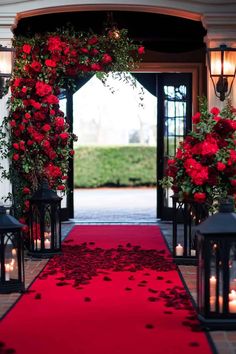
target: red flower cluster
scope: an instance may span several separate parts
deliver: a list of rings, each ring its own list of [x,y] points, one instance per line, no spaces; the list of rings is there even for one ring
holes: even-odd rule
[[[17,187],[14,194],[16,198],[14,202],[21,218],[22,222],[27,223],[29,207],[29,199],[43,178],[47,178],[51,187],[56,190],[65,191],[68,171],[68,160],[73,156],[72,143],[76,137],[69,132],[69,127],[59,106],[58,96],[62,88],[74,87],[74,78],[87,72],[130,71],[140,59],[140,54],[144,54],[144,48],[134,44],[127,36],[127,30],[121,30],[117,39],[106,35],[89,35],[82,33],[76,33],[69,29],[60,33],[39,35],[29,39],[15,39],[13,43],[16,49],[15,65],[11,87],[10,114],[7,122],[10,126],[11,139],[9,155],[12,160],[11,173],[12,183]]]
[[[202,99],[201,104],[201,111],[195,114],[192,119],[193,125],[193,129],[180,144],[176,152],[176,156],[168,161],[167,175],[161,182],[164,187],[171,186],[174,192],[179,194],[180,198],[187,198],[199,202],[207,202],[211,204],[228,195],[236,195],[236,121],[235,110],[231,107],[230,103],[220,112],[218,108],[214,107],[208,113],[206,100]]]

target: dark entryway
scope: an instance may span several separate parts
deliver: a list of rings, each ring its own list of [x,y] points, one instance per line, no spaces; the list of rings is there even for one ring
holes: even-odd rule
[[[163,191],[158,182],[165,174],[166,165],[168,158],[174,156],[178,144],[183,138],[191,127],[192,103],[192,75],[188,73],[133,73],[136,79],[152,94],[157,97],[157,160],[156,164],[157,170],[157,208],[156,217],[168,221],[171,217],[171,202],[169,196],[169,191]],[[74,189],[73,170],[73,160],[70,163],[70,170],[68,182],[68,193],[62,211],[64,220],[74,217],[74,198],[73,193]],[[73,131],[73,95],[70,91],[65,94],[67,99],[66,104],[66,114],[71,131]],[[78,88],[83,86],[89,78],[78,81]]]

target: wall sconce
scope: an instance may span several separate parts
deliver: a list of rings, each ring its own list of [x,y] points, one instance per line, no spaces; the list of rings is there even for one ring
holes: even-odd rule
[[[0,97],[1,99],[4,95],[4,88],[5,90],[7,80],[10,79],[12,71],[13,63],[13,53],[14,49],[12,48],[2,47],[4,46],[0,45]]]
[[[207,48],[207,55],[208,67],[210,72],[210,76],[213,83],[215,95],[223,102],[230,94],[235,76],[236,72],[236,48],[231,48],[223,44],[218,47],[214,48]]]

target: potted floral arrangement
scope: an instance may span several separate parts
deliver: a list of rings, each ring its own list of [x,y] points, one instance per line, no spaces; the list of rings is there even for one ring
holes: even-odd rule
[[[175,157],[168,160],[168,165],[165,177],[160,182],[163,187],[171,188],[178,196],[181,200],[191,200],[195,202],[208,204],[213,209],[217,208],[220,199],[227,197],[229,195],[236,196],[236,112],[229,102],[221,111],[215,106],[208,112],[206,97],[199,100],[201,110],[192,117],[193,129],[188,133],[183,142],[181,142],[177,150]]]

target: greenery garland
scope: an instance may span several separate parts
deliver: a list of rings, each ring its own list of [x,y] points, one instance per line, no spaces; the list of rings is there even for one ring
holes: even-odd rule
[[[4,119],[1,131],[8,130],[9,138],[3,132],[0,137],[0,148],[2,156],[10,158],[11,163],[9,173],[2,171],[2,176],[11,179],[13,186],[13,195],[15,213],[22,223],[27,225],[29,208],[29,199],[44,177],[48,180],[50,187],[55,190],[66,191],[66,182],[68,178],[68,161],[73,156],[72,143],[76,138],[70,131],[63,113],[60,109],[58,96],[63,89],[75,90],[77,80],[80,75],[96,73],[99,77],[103,78],[105,73],[118,71],[125,72],[132,70],[136,66],[144,52],[144,47],[133,43],[127,36],[127,30],[111,30],[101,35],[77,32],[71,28],[55,32],[36,35],[32,38],[18,37],[13,40],[13,46],[16,50],[14,70],[10,84],[11,94],[9,101],[9,116]]]

